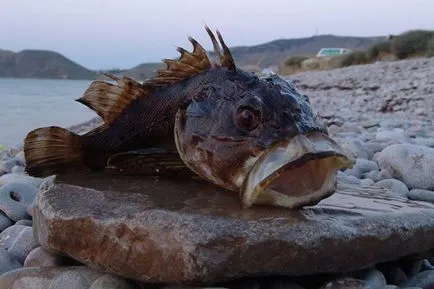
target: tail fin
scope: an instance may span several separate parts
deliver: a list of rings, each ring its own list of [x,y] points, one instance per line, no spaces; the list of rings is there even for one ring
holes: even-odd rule
[[[26,171],[31,175],[40,177],[61,172],[70,168],[75,168],[83,165],[83,147],[80,136],[60,127],[51,126],[51,127],[38,128],[28,133],[24,141],[24,152],[26,163]]]

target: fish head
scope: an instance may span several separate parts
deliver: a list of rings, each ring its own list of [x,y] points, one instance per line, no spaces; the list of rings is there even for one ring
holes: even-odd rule
[[[275,75],[265,78],[260,78],[254,74],[245,72],[239,69],[232,71],[216,69],[203,74],[199,81],[192,81],[192,92],[191,100],[186,107],[177,112],[175,124],[175,138],[177,147],[183,161],[195,172],[206,180],[225,188],[239,193],[244,207],[251,207],[254,203],[282,206],[292,208],[315,204],[335,191],[337,171],[342,168],[351,167],[354,161],[347,156],[339,145],[329,137],[326,127],[314,111],[307,96],[303,94],[290,82]]]

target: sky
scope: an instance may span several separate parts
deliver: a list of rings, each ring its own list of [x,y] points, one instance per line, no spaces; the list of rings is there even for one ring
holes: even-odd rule
[[[189,35],[195,38],[207,49],[211,49],[210,41],[204,29],[204,24],[221,32],[228,46],[254,45],[278,39],[309,37],[316,34],[327,34],[361,36],[374,36],[396,34],[412,29],[434,29],[434,0],[265,0],[261,1],[229,0],[140,0],[2,0],[0,4],[0,48],[17,52],[24,49],[40,49],[57,51],[74,61],[91,69],[129,68],[144,62],[157,62],[164,58],[177,58],[176,46],[181,46],[187,49],[192,48],[187,39]]]

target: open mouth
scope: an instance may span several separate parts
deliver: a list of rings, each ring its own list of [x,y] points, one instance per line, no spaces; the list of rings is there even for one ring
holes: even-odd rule
[[[309,205],[314,205],[335,192],[337,184],[337,173],[340,168],[352,168],[354,160],[345,155],[340,146],[326,135],[319,133],[312,133],[305,135],[299,135],[275,144],[264,152],[249,172],[244,182],[241,194],[242,203],[244,207],[250,207],[254,204],[273,205],[294,209]]]

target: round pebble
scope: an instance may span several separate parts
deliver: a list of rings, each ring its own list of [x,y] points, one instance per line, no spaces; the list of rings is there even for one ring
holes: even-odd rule
[[[396,195],[407,198],[409,191],[406,185],[400,181],[395,179],[384,179],[375,183],[374,185],[380,187],[390,190],[390,192]]]
[[[33,236],[33,231],[31,227],[19,225],[14,225],[9,227],[0,233],[0,251],[6,251],[10,258],[17,261],[21,264],[23,264],[27,256],[34,248],[38,247],[38,243]]]
[[[0,186],[9,183],[13,182],[18,183],[25,183],[33,185],[37,187],[41,186],[40,185],[44,180],[44,178],[38,178],[19,173],[9,173],[11,174],[6,174],[0,177]]]
[[[126,279],[111,275],[107,274],[105,275],[100,277],[93,283],[89,289],[135,289],[136,287],[134,283],[133,285],[133,282],[126,280]]]
[[[61,256],[47,251],[41,247],[37,247],[30,252],[26,258],[24,263],[24,267],[42,267],[61,266],[63,262],[63,257]]]
[[[13,225],[13,221],[6,216],[1,210],[0,212],[0,233],[7,228],[12,225]]]
[[[417,287],[429,289],[430,288],[434,288],[434,270],[429,270],[431,271],[425,271],[421,272],[408,281],[401,286],[403,287]]]
[[[18,221],[22,219],[29,219],[30,217],[27,213],[27,207],[33,203],[36,194],[39,189],[33,185],[25,183],[12,182],[0,187],[0,210],[4,212],[8,217],[14,221]]]
[[[418,189],[414,189],[409,191],[408,198],[412,200],[429,202],[434,203],[434,191],[424,190]]]

